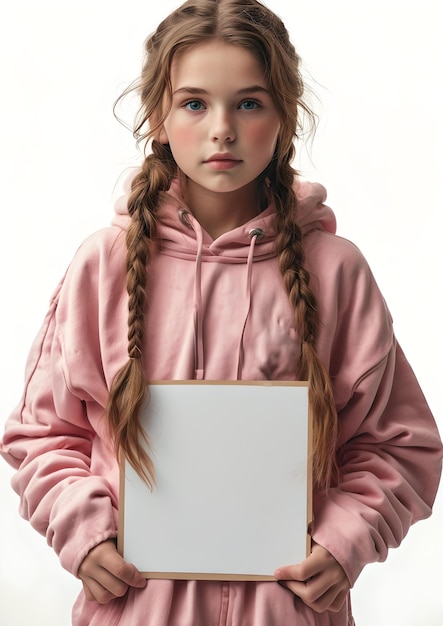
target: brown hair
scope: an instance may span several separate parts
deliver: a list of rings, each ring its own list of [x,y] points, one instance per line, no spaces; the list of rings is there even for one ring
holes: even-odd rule
[[[178,52],[216,38],[226,43],[243,47],[253,53],[260,62],[281,121],[281,127],[274,157],[260,178],[263,192],[271,194],[277,209],[277,234],[275,244],[284,285],[295,314],[295,325],[301,340],[298,379],[310,381],[310,399],[314,417],[313,452],[313,479],[318,488],[327,488],[335,472],[335,453],[338,423],[330,378],[316,351],[316,341],[320,322],[315,298],[309,284],[309,275],[305,268],[302,234],[296,220],[296,198],[293,186],[295,172],[291,166],[295,153],[294,140],[303,129],[302,118],[307,115],[313,121],[313,115],[303,101],[304,87],[299,66],[300,61],[282,21],[257,0],[188,0],[164,20],[145,43],[146,57],[140,79],[122,95],[135,89],[140,93],[141,105],[134,124],[134,137],[145,147],[145,158],[140,171],[133,181],[128,203],[131,224],[127,233],[127,288],[129,296],[128,335],[128,362],[115,377],[110,392],[107,410],[110,426],[117,450],[123,453],[139,474],[151,485],[154,478],[153,464],[140,442],[140,436],[146,437],[139,424],[138,413],[145,399],[147,387],[142,362],[144,314],[147,303],[146,288],[146,268],[150,258],[151,240],[155,232],[155,213],[162,193],[168,189],[177,168],[169,148],[152,139],[151,153],[147,154],[148,141],[156,136],[169,111],[171,100],[170,70],[173,57]]]

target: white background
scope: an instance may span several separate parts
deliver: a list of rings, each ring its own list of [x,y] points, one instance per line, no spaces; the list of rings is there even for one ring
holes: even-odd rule
[[[329,192],[328,200],[338,215],[338,233],[354,241],[367,257],[394,316],[396,332],[442,428],[441,367],[442,334],[440,318],[442,255],[440,227],[443,126],[441,0],[314,0],[294,1],[269,0],[269,6],[282,16],[304,61],[304,71],[319,100],[313,103],[321,121],[312,147],[301,154],[300,168],[306,177],[324,182]],[[71,3],[47,0],[2,0],[0,17],[1,75],[1,184],[0,237],[2,306],[0,419],[3,423],[22,393],[24,362],[31,343],[46,310],[49,297],[82,239],[111,220],[114,186],[121,171],[139,160],[130,132],[114,120],[111,107],[117,95],[140,71],[143,41],[164,15],[177,6],[178,1],[119,0],[77,0]],[[443,602],[441,583],[443,502],[440,494],[433,517],[413,528],[401,548],[392,551],[387,563],[368,566],[358,580],[353,597],[357,626],[442,626]],[[80,584],[59,567],[57,560],[45,543],[17,513],[18,500],[7,484],[12,473],[4,462],[0,466],[0,623],[5,626],[67,626],[70,622],[70,608]]]

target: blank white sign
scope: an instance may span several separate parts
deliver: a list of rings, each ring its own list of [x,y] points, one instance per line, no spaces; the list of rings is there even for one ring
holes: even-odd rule
[[[308,555],[310,543],[306,528],[310,520],[311,482],[309,455],[309,434],[308,387],[306,383],[284,382],[237,382],[174,381],[149,385],[149,403],[141,416],[142,424],[149,437],[156,475],[156,483],[152,492],[127,462],[122,466],[120,508],[119,548],[125,559],[133,563],[147,578],[272,580],[274,570],[282,565],[300,562]]]

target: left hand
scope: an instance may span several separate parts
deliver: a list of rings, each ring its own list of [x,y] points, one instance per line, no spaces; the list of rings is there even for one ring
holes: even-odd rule
[[[311,555],[300,564],[282,567],[274,572],[274,577],[301,599],[306,605],[315,611],[321,613],[328,610],[334,612],[339,612],[344,603],[351,584],[343,569],[336,559],[324,548],[314,542]]]

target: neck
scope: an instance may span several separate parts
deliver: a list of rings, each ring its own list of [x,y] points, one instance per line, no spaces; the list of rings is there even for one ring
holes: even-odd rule
[[[198,186],[188,180],[183,185],[183,196],[189,208],[194,216],[203,228],[214,240],[223,234],[237,228],[258,215],[261,209],[258,187],[256,182],[231,192],[213,192]]]

